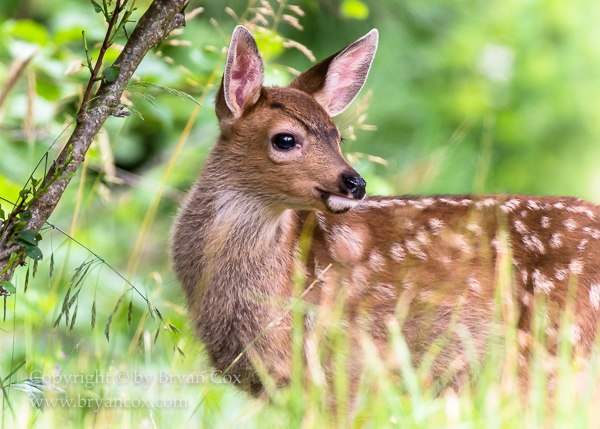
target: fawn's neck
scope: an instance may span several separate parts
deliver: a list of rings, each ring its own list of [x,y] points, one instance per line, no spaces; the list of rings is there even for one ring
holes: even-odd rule
[[[253,195],[251,191],[238,187],[224,185],[220,178],[205,173],[195,190],[195,205],[202,208],[202,214],[198,223],[198,235],[201,239],[203,271],[197,293],[201,294],[196,301],[202,306],[201,313],[208,317],[238,319],[240,313],[252,308],[256,310],[256,301],[273,296],[286,296],[289,289],[290,275],[295,248],[293,236],[293,211],[273,207],[259,196]]]

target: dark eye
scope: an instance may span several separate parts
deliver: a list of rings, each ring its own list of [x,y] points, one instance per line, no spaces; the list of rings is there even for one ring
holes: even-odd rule
[[[273,137],[273,143],[276,148],[283,150],[288,150],[292,148],[296,145],[295,139],[293,135],[284,133],[280,133]]]

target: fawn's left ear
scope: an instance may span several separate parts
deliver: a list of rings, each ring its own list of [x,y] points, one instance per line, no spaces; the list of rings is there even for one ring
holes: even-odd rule
[[[249,30],[242,26],[237,26],[232,35],[227,57],[225,69],[221,86],[217,95],[216,106],[217,116],[221,119],[231,112],[236,119],[242,115],[244,109],[256,102],[259,98],[262,85],[264,72],[263,65],[256,42]],[[226,106],[222,105],[224,100]]]
[[[375,29],[337,53],[317,64],[293,80],[289,87],[301,90],[313,96],[330,116],[335,116],[345,110],[358,94],[366,81],[378,44],[378,31]]]

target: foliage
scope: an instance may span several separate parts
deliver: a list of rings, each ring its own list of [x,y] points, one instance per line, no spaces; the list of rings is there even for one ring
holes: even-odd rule
[[[205,427],[322,427],[331,415],[327,405],[331,391],[320,382],[318,372],[308,386],[298,379],[289,390],[269,390],[270,402],[248,399],[218,377],[211,381],[209,367],[185,313],[183,298],[168,266],[167,247],[170,224],[181,197],[193,181],[218,134],[211,102],[221,75],[228,35],[238,21],[251,26],[266,61],[266,84],[286,85],[298,71],[338,50],[376,26],[381,34],[380,46],[364,92],[337,121],[347,138],[343,151],[367,181],[370,194],[496,192],[574,194],[600,202],[597,168],[600,134],[597,106],[600,55],[594,40],[600,7],[580,0],[541,3],[455,0],[303,1],[239,2],[190,2],[187,27],[163,43],[143,61],[122,103],[136,115],[109,119],[41,237],[22,229],[12,230],[11,241],[24,244],[30,257],[45,259],[19,269],[10,284],[0,285],[12,295],[4,299],[4,320],[0,326],[0,377],[3,396],[1,426],[55,427],[74,426],[177,427],[190,424]],[[11,0],[0,2],[0,196],[12,202],[34,198],[44,185],[29,176],[39,160],[53,159],[68,135],[85,90],[92,62],[98,58],[113,2],[73,0]],[[527,402],[520,402],[514,375],[499,378],[497,368],[514,363],[504,347],[484,362],[465,391],[444,390],[442,395],[419,369],[412,371],[403,338],[396,334],[393,345],[403,366],[399,383],[371,353],[351,424],[346,410],[339,410],[340,427],[542,427],[548,417],[558,427],[591,427],[589,388],[580,396],[562,395],[554,416],[545,413],[546,391],[541,385],[547,374],[539,368]],[[42,392],[49,398],[101,399],[124,397],[150,400],[184,398],[188,408],[143,408],[47,407],[42,411],[29,400]],[[151,384],[86,382],[54,384],[39,380],[40,375],[94,374],[138,373],[154,376]],[[160,373],[204,375],[203,383],[159,383]],[[110,64],[118,55],[127,35],[115,30],[103,62]],[[131,29],[148,3],[141,0],[116,30]],[[344,331],[333,329],[325,334],[337,341],[339,356],[344,357]],[[563,383],[575,377],[572,363],[562,354]],[[106,67],[99,76],[110,81],[120,72]],[[13,207],[1,200],[3,220]],[[26,182],[31,184],[29,195],[20,195]],[[342,376],[337,394],[346,392]],[[27,216],[25,208],[14,220]]]

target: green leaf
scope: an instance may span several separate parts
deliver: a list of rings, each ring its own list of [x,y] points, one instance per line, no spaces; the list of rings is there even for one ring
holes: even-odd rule
[[[26,245],[25,248],[25,253],[32,259],[36,261],[38,261],[43,259],[43,255],[39,247],[31,245]]]
[[[32,218],[31,212],[29,211],[25,211],[21,213],[20,212],[19,218],[23,220],[28,220]]]
[[[19,232],[16,237],[21,241],[28,243],[32,245],[37,246],[38,242],[37,238],[38,232],[34,230],[25,230],[20,232]]]
[[[1,281],[0,284],[0,286],[6,290],[8,292],[12,294],[15,294],[16,292],[16,288],[11,282],[7,281]]]
[[[106,81],[110,82],[114,82],[117,78],[120,72],[120,67],[115,66],[111,66],[103,70],[102,74],[106,80]]]
[[[93,6],[96,13],[102,13],[103,11],[103,10],[100,4],[99,4],[95,1],[94,0],[90,0]]]
[[[6,219],[4,210],[0,207],[0,219],[4,219],[2,220]]]
[[[344,0],[341,5],[341,13],[343,17],[351,19],[364,20],[369,16],[369,9],[366,4],[359,0]]]

